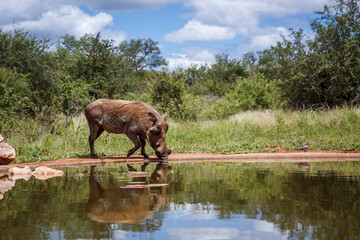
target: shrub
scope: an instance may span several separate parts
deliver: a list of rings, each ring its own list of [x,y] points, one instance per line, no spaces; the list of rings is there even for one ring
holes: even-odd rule
[[[231,91],[225,94],[223,98],[219,100],[208,109],[204,111],[204,116],[217,119],[227,117],[235,114],[241,111],[261,109],[278,108],[284,104],[280,100],[280,92],[275,82],[265,79],[263,75],[257,74],[246,78],[242,78],[238,79],[238,85]]]

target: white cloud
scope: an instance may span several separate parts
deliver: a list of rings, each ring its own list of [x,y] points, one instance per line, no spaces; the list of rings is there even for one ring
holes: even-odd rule
[[[282,40],[282,35],[286,37],[289,33],[289,31],[282,27],[278,27],[276,28],[270,28],[266,29],[266,33],[261,33],[263,34],[256,35],[251,38],[250,49],[258,50],[262,50],[276,44],[277,42]]]
[[[206,61],[196,60],[187,56],[188,55],[182,54],[172,54],[172,55],[166,58],[168,62],[168,66],[169,70],[174,70],[180,68],[185,68],[189,67],[193,65],[201,66],[206,64]]]
[[[41,33],[46,33],[48,37],[58,37],[67,34],[74,35],[78,37],[84,36],[86,34],[94,34],[101,32],[103,37],[110,38],[118,43],[126,39],[126,33],[119,31],[107,30],[106,27],[113,24],[113,17],[109,14],[101,12],[93,16],[90,15],[84,12],[79,8],[74,6],[66,5],[67,6],[62,6],[57,9],[44,12],[38,19],[21,21],[14,26],[29,31]],[[13,25],[9,25],[2,27],[5,29],[12,29]]]
[[[201,49],[199,50],[193,51],[192,55],[192,59],[193,58],[197,60],[206,62],[210,62],[214,61],[214,53],[211,53],[209,50],[205,49]]]
[[[90,16],[77,7],[69,6],[63,6],[57,10],[52,10],[47,12],[43,14],[41,18],[37,20],[28,21],[24,21],[19,24],[19,27],[27,30],[31,30],[45,32],[49,33],[51,35],[61,35],[67,33],[77,36],[82,36],[87,33],[96,33],[103,29],[106,25],[112,24],[113,19],[111,15],[104,13],[100,13],[94,16]]]
[[[17,23],[26,20],[31,20],[39,18],[43,13],[53,8],[57,6],[56,0],[53,4],[51,1],[33,0],[14,0],[10,1],[6,0],[0,0],[0,24],[2,25],[6,24],[10,24],[14,22]]]
[[[176,42],[207,41],[226,40],[231,39],[238,35],[245,37],[257,35],[264,30],[260,23],[262,17],[269,17],[276,18],[294,15],[300,13],[311,12],[322,9],[327,0],[305,0],[301,1],[295,0],[235,0],[186,0],[185,5],[193,10],[193,18],[182,28],[166,35],[164,39],[168,41]],[[259,41],[262,39],[254,39]]]
[[[127,35],[126,33],[122,31],[108,30],[107,29],[102,31],[101,32],[101,37],[104,39],[112,39],[115,43],[115,45],[117,45],[121,43],[123,41],[127,39]]]
[[[83,36],[88,33],[91,34],[95,34],[101,32],[102,37],[114,40],[117,44],[126,39],[126,33],[121,31],[111,30],[108,28],[113,25],[113,16],[102,11],[92,15],[85,12],[77,6],[73,5],[77,1],[63,0],[46,1],[40,0],[18,0],[12,1],[0,0],[0,27],[6,30],[11,30],[15,27],[40,34],[52,38],[57,38],[66,34],[70,34],[79,37]],[[70,4],[63,5],[68,2]]]
[[[168,61],[168,66],[169,70],[174,70],[178,68],[185,68],[189,67],[193,65],[200,66],[202,66],[206,64],[211,64],[215,61],[215,57],[216,51],[214,50],[209,50],[204,48],[194,47],[188,47],[182,49],[185,54],[172,54],[166,58]]]
[[[189,41],[212,41],[227,40],[231,39],[235,37],[236,33],[227,27],[207,25],[200,22],[196,20],[191,20],[181,29],[177,31],[168,34],[163,38],[167,41],[181,43]]]

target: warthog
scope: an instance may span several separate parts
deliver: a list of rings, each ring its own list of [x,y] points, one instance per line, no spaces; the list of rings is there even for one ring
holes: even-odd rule
[[[92,157],[97,157],[94,150],[94,142],[102,133],[105,130],[110,133],[121,134],[123,133],[136,145],[128,151],[127,157],[128,157],[141,147],[141,154],[146,158],[150,158],[145,152],[146,139],[155,152],[157,157],[161,159],[166,159],[171,152],[171,149],[167,147],[166,140],[166,135],[168,128],[167,120],[168,115],[161,116],[155,109],[143,102],[139,101],[127,101],[119,100],[99,99],[88,104],[85,109],[85,113],[88,123],[90,132],[89,143]]]

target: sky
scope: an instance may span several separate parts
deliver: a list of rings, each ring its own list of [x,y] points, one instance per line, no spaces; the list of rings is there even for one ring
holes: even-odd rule
[[[179,67],[186,67],[192,64],[212,63],[216,54],[227,52],[231,58],[240,58],[246,53],[252,51],[261,51],[281,40],[281,35],[286,36],[290,28],[303,29],[311,37],[310,20],[318,16],[313,12],[322,10],[325,4],[331,5],[335,4],[330,0],[191,0],[0,0],[0,28],[4,31],[12,30],[16,27],[36,34],[55,41],[66,34],[82,37],[86,34],[95,34],[99,32],[104,39],[113,39],[117,44],[125,40],[143,38],[150,38],[158,43],[163,57],[167,59],[170,70]]]

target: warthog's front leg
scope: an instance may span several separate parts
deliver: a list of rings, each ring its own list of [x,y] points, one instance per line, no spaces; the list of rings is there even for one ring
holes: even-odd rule
[[[131,156],[135,151],[139,149],[141,145],[139,140],[137,136],[137,135],[130,133],[125,133],[128,138],[133,142],[135,146],[128,151],[127,157]]]
[[[146,140],[140,136],[139,135],[139,139],[141,144],[141,154],[145,157],[143,158],[148,158],[150,157],[146,154],[145,150]]]

